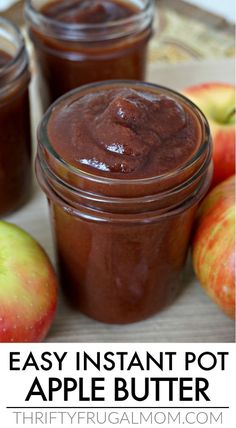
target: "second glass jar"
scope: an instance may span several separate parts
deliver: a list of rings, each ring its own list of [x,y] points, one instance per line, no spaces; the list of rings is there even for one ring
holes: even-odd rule
[[[96,0],[90,3],[86,0],[69,1],[61,0],[55,1],[27,0],[25,12],[30,36],[35,48],[36,57],[40,73],[40,93],[43,100],[44,109],[60,96],[70,90],[87,83],[111,79],[127,79],[144,80],[146,63],[147,45],[152,33],[153,9],[153,0]],[[119,8],[119,13],[111,9],[112,5]],[[121,19],[123,11],[128,11],[126,16]]]

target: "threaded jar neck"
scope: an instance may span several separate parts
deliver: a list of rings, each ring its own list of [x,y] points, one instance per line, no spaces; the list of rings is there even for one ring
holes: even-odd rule
[[[70,23],[59,21],[44,15],[41,11],[42,1],[38,0],[27,0],[25,7],[25,16],[29,26],[36,27],[38,31],[49,37],[70,42],[92,42],[117,39],[130,36],[143,31],[151,26],[154,14],[154,4],[153,0],[131,0],[128,2],[124,2],[124,4],[130,4],[137,7],[137,12],[131,16],[126,18],[104,23]]]
[[[17,82],[20,77],[26,72],[26,78],[27,84],[29,80],[28,63],[29,65],[28,55],[25,46],[23,36],[22,36],[18,27],[6,19],[0,17],[0,49],[9,56],[9,59],[4,66],[0,68],[0,96],[4,95],[4,94],[13,84]]]

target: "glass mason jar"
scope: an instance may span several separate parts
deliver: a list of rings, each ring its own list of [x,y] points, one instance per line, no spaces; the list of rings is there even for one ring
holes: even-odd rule
[[[111,22],[95,23],[75,23],[59,21],[52,17],[46,16],[43,12],[47,7],[56,2],[51,0],[26,0],[25,14],[28,25],[30,37],[34,45],[39,72],[39,85],[44,109],[50,105],[54,100],[68,91],[82,85],[93,82],[111,79],[127,79],[144,80],[145,76],[147,45],[152,33],[152,24],[154,12],[153,0],[119,0],[119,4],[135,8],[136,12],[127,18],[115,20]],[[70,3],[66,0],[59,0],[59,3]],[[116,0],[109,0],[115,4]]]
[[[23,38],[20,33],[19,29],[8,20],[0,18],[0,193],[1,197],[0,208],[0,216],[1,216],[16,209],[26,201],[30,193],[31,183],[31,141],[30,118],[28,89],[30,78],[28,63],[28,58]]]
[[[39,182],[49,201],[52,226],[54,232],[59,271],[64,292],[73,306],[94,319],[109,323],[128,323],[144,319],[157,312],[174,299],[181,285],[181,279],[188,249],[191,231],[197,205],[208,190],[212,175],[211,152],[211,141],[208,123],[199,109],[182,95],[156,85],[138,82],[116,81],[96,83],[76,89],[58,100],[44,115],[38,130],[38,148],[36,164],[36,172]],[[117,87],[158,92],[185,103],[194,115],[201,129],[199,148],[189,161],[170,173],[143,179],[113,179],[86,172],[67,163],[55,152],[48,137],[47,128],[53,110],[66,100],[67,104],[72,102],[70,97],[79,97],[96,90],[117,88]]]

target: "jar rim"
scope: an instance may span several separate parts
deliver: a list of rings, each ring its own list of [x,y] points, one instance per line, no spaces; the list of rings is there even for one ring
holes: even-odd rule
[[[3,34],[9,30],[13,32],[13,37],[17,40],[18,46],[16,52],[4,66],[0,68],[0,82],[5,79],[6,81],[4,86],[11,82],[15,81],[21,73],[25,68],[27,64],[27,56],[24,39],[18,26],[6,18],[0,17],[0,29],[5,26],[5,30]],[[9,71],[15,69],[15,73],[13,72],[12,78],[9,82],[5,75],[9,73]],[[0,94],[5,87],[0,88]],[[21,63],[22,59],[22,55],[24,58],[22,65]]]
[[[92,83],[74,89],[68,92],[56,100],[48,109],[39,123],[37,132],[39,144],[43,146],[56,161],[69,172],[78,177],[97,183],[123,186],[128,185],[132,185],[151,184],[175,178],[178,174],[183,173],[198,162],[199,158],[204,154],[209,146],[210,134],[210,130],[208,122],[205,116],[199,108],[190,100],[182,94],[176,91],[161,85],[133,80],[107,80],[109,81],[104,81]],[[188,105],[194,110],[202,127],[203,141],[193,156],[178,168],[163,174],[156,176],[140,178],[130,178],[126,179],[120,178],[113,178],[86,171],[76,167],[67,162],[55,151],[50,142],[47,132],[47,126],[53,109],[66,99],[74,95],[87,90],[105,87],[112,88],[113,85],[119,85],[122,87],[127,85],[131,88],[136,88],[140,87],[149,89],[163,91],[167,93],[171,93]]]
[[[82,40],[87,41],[94,40],[113,39],[119,37],[121,31],[120,28],[123,29],[122,36],[132,34],[136,26],[143,22],[143,29],[147,28],[146,21],[149,25],[154,15],[154,0],[144,0],[145,2],[143,9],[131,16],[117,20],[104,23],[71,23],[59,21],[44,15],[34,7],[31,0],[26,0],[25,5],[25,16],[26,20],[38,26],[43,27],[47,35],[70,41],[78,41]],[[99,34],[103,30],[106,29],[109,34],[103,35]],[[127,31],[123,31],[125,27]],[[90,30],[92,34],[89,34]]]

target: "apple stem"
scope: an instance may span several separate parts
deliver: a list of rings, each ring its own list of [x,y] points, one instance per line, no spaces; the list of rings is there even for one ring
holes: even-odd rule
[[[227,115],[225,119],[224,123],[228,123],[229,120],[234,116],[236,112],[236,108],[235,107],[231,110],[230,111]]]

